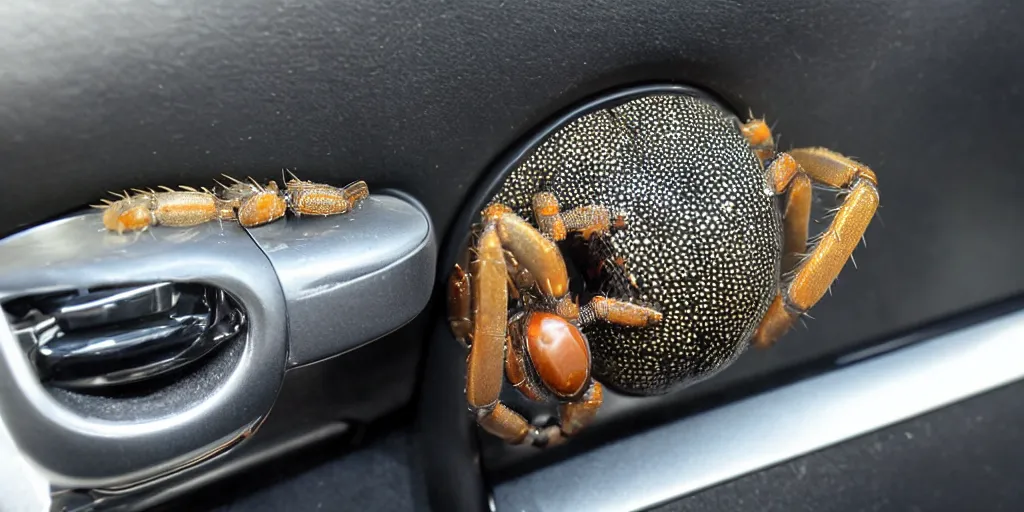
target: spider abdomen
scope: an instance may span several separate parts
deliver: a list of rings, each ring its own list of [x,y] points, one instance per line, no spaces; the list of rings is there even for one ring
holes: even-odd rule
[[[733,117],[718,106],[690,95],[663,94],[647,96],[578,118],[553,133],[510,173],[494,199],[530,220],[531,197],[542,188],[557,195],[564,210],[595,203],[625,214],[628,228],[611,233],[604,242],[636,279],[635,301],[657,305],[665,318],[656,326],[638,329],[599,323],[587,328],[594,377],[609,387],[631,394],[660,394],[678,385],[707,378],[729,364],[744,350],[777,291],[782,249],[781,217],[761,163]],[[592,294],[610,286],[617,294],[630,288],[629,282],[587,283]],[[573,261],[578,267],[593,263]]]

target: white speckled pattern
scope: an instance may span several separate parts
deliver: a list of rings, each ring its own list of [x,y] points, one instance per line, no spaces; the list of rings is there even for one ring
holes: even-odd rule
[[[630,228],[613,234],[609,241],[617,254],[624,256],[642,291],[635,299],[660,306],[665,316],[662,325],[641,331],[599,324],[586,329],[592,349],[594,375],[603,383],[622,392],[647,395],[665,392],[675,385],[709,377],[741,354],[775,294],[780,266],[782,234],[780,214],[761,165],[737,127],[735,118],[714,105],[690,96],[661,94],[639,98],[614,108],[585,115],[559,130],[512,172],[493,200],[505,203],[529,220],[533,218],[529,207],[532,194],[543,189],[555,192],[564,211],[583,204],[602,204],[626,214]]]

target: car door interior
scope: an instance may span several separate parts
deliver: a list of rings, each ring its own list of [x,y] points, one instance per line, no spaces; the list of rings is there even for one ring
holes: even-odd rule
[[[179,2],[11,0],[0,5],[0,249],[0,418],[13,447],[44,480],[53,511],[158,508],[287,463],[310,473],[348,464],[359,477],[297,492],[302,479],[233,486],[240,500],[253,493],[285,493],[299,509],[357,494],[359,509],[430,508],[436,510],[632,510],[787,509],[940,508],[979,495],[1011,510],[1024,504],[1004,475],[1019,471],[1021,405],[1012,399],[1023,378],[1020,305],[1024,283],[1021,187],[1012,185],[1024,164],[1020,133],[1024,4],[1003,0],[929,2],[749,1],[552,2],[183,0]],[[749,350],[716,377],[662,396],[638,399],[609,392],[595,424],[563,447],[511,447],[479,432],[465,403],[466,353],[447,329],[445,281],[482,199],[556,124],[617,95],[666,88],[695,90],[739,117],[765,116],[782,147],[825,146],[866,162],[878,175],[882,207],[851,262],[807,320],[769,350]],[[92,205],[109,192],[167,185],[209,186],[223,175],[280,179],[284,168],[307,180],[341,185],[365,179],[372,194],[352,213],[244,228],[228,222],[119,235],[105,232]],[[379,472],[358,454],[379,449],[385,435],[400,435],[403,461]],[[404,499],[364,492],[370,480],[418,482]],[[341,438],[357,446],[314,458],[302,449]],[[190,505],[211,508],[229,499],[217,492]],[[824,216],[832,200],[819,192],[814,208]],[[959,498],[940,503],[929,485]]]

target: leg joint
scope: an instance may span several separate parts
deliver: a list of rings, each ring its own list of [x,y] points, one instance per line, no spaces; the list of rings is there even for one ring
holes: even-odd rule
[[[785,311],[790,314],[796,317],[800,316],[806,313],[806,309],[800,307],[792,302],[791,296],[787,289],[787,293],[782,294],[782,304]]]
[[[478,406],[470,405],[469,411],[474,414],[475,418],[479,420],[493,413],[499,401],[500,400],[495,400],[490,403]]]

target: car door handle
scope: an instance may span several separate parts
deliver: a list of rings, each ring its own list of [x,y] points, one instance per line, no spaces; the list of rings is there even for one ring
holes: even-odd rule
[[[52,489],[116,490],[120,494],[213,458],[252,436],[273,407],[287,371],[341,354],[385,336],[417,317],[432,296],[436,271],[436,240],[430,218],[419,201],[399,191],[379,191],[344,215],[291,217],[253,229],[216,221],[187,228],[158,227],[145,232],[119,235],[104,229],[99,211],[59,218],[0,240],[0,417],[22,455],[43,470]]]

